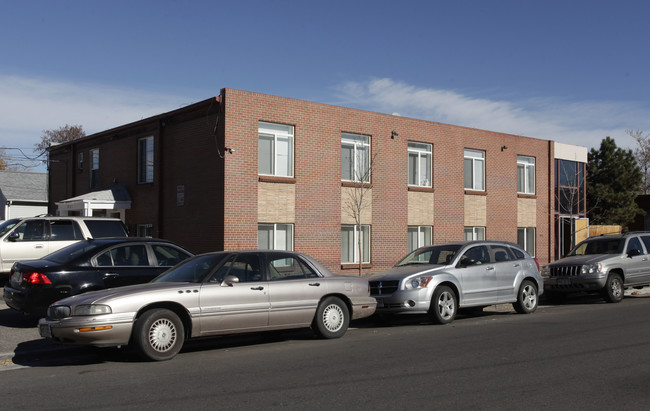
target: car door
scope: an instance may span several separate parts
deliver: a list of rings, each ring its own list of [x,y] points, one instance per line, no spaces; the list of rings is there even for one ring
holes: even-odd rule
[[[269,327],[279,327],[301,325],[309,325],[313,319],[320,299],[326,293],[327,285],[321,277],[305,262],[295,255],[284,253],[269,253],[267,257],[266,265],[269,276],[270,313],[269,322]]]
[[[200,331],[201,335],[224,333],[229,331],[254,330],[262,329],[268,326],[269,310],[269,295],[268,282],[265,280],[259,253],[234,253],[219,267],[201,287],[200,302]],[[236,277],[236,282],[227,281]]]
[[[116,246],[102,252],[95,256],[93,262],[106,288],[111,288],[135,284],[145,283],[150,281],[165,270],[166,268],[150,264],[146,245],[143,243],[129,243]]]
[[[9,234],[7,234],[3,240],[2,248],[3,270],[9,271],[14,262],[39,259],[49,253],[49,247],[47,227],[48,222],[44,219],[35,219],[31,220],[26,220],[14,227]]]
[[[490,247],[496,272],[496,281],[495,285],[497,289],[498,302],[513,302],[516,298],[515,284],[517,276],[521,269],[521,261],[517,261],[507,245],[491,245]]]
[[[648,264],[648,256],[645,252],[641,244],[641,240],[636,236],[633,236],[628,239],[625,252],[625,284],[628,285],[640,284],[644,282],[646,277],[646,272]]]
[[[641,268],[640,273],[640,280],[646,284],[650,284],[650,260],[647,260]],[[650,235],[641,235],[640,238],[645,248],[646,256],[650,255]]]
[[[495,266],[491,263],[490,256],[487,246],[483,245],[479,245],[470,248],[464,252],[457,267],[460,274],[461,282],[461,305],[468,305],[493,304],[497,301],[496,276]]]
[[[81,229],[76,221],[64,219],[58,220],[51,220],[48,222],[49,228],[49,245],[48,254],[72,244],[83,239],[83,234]]]

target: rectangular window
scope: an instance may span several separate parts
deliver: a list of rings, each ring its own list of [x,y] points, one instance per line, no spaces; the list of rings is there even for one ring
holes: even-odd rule
[[[432,244],[432,227],[428,226],[408,226],[408,253],[418,248],[430,245]]]
[[[464,237],[466,241],[481,240],[485,240],[485,227],[465,227],[464,232]]]
[[[535,158],[533,157],[517,155],[517,192],[525,194],[535,194]]]
[[[258,226],[258,248],[261,249],[280,250],[293,251],[293,224],[282,224],[260,223]]]
[[[138,139],[138,184],[152,183],[154,179],[154,143],[153,136]]]
[[[342,236],[341,245],[341,261],[345,264],[359,262],[359,238],[361,239],[362,257],[362,263],[370,263],[370,225],[361,225],[360,231],[358,230],[356,225],[343,225],[341,231]]]
[[[79,152],[78,155],[77,162],[78,170],[83,170],[84,166],[84,159],[83,152]]]
[[[90,149],[90,189],[99,187],[99,149]]]
[[[526,227],[522,228],[518,228],[517,241],[518,245],[528,252],[531,256],[535,257],[535,231],[536,231],[534,227]]]
[[[136,236],[139,237],[146,237],[150,238],[153,237],[153,225],[151,224],[137,224],[136,227]]]
[[[485,152],[480,150],[464,149],[464,185],[465,189],[470,190],[485,191]]]
[[[432,145],[425,143],[408,142],[408,180],[409,178],[408,184],[412,186],[428,187],[432,187],[432,179],[431,175],[432,171]]]
[[[294,151],[294,127],[289,125],[261,122],[258,123],[258,174],[263,175],[286,177],[293,177],[294,173],[293,161]]]
[[[370,182],[370,136],[347,133],[342,133],[342,150],[341,177],[343,181],[364,182]]]

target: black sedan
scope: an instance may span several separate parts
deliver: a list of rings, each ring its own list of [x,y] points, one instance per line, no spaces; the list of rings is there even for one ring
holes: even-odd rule
[[[194,254],[169,241],[149,238],[106,238],[81,241],[50,254],[39,260],[16,262],[10,273],[10,279],[4,287],[4,300],[8,306],[18,311],[31,314],[45,314],[49,305],[63,298],[90,291],[148,282],[166,270]]]

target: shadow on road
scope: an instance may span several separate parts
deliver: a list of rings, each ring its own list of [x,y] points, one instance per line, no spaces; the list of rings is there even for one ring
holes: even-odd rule
[[[0,309],[0,327],[21,328],[32,328],[37,326],[40,316],[36,315],[27,315],[11,309],[10,308]]]

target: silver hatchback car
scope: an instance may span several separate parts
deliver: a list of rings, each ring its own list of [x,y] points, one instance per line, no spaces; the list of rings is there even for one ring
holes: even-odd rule
[[[543,293],[543,282],[537,261],[517,245],[508,242],[486,241],[466,241],[431,246],[420,248],[410,253],[393,268],[370,276],[371,296],[377,299],[377,314],[384,314],[406,312],[417,312],[428,313],[433,321],[440,324],[450,323],[454,320],[459,308],[482,307],[503,303],[512,303],[518,313],[533,313],[537,308],[539,296]]]

